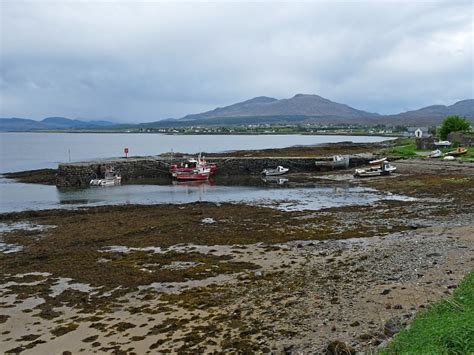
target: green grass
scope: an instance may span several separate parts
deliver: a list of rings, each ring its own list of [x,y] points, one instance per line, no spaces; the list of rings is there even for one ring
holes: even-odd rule
[[[385,155],[403,157],[418,157],[422,158],[426,157],[422,154],[416,154],[421,153],[431,152],[433,150],[418,150],[416,147],[415,138],[402,138],[395,141],[396,145],[383,151]],[[461,156],[455,158],[462,161],[474,161],[474,146],[472,147],[468,147],[468,153]],[[441,151],[445,154],[456,149],[452,147],[448,148],[442,148]]]
[[[416,152],[416,148],[415,139],[411,138],[405,138],[403,139],[398,139],[396,142],[397,145],[386,150],[385,149],[385,154],[395,156],[408,157],[412,157],[417,155]]]
[[[474,354],[474,270],[463,279],[463,281],[450,298],[439,302],[418,314],[409,328],[404,330],[397,334],[387,348],[380,352],[383,354]]]

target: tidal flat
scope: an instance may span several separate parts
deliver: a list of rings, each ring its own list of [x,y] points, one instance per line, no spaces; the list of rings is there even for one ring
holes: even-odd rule
[[[370,351],[384,345],[393,335],[410,322],[415,312],[450,294],[465,274],[474,268],[474,174],[472,164],[423,163],[408,160],[397,162],[399,174],[358,181],[353,184],[413,198],[404,200],[380,200],[370,205],[337,207],[318,210],[284,211],[275,208],[228,203],[211,203],[105,206],[67,210],[30,211],[0,215],[0,221],[5,227],[0,242],[21,247],[0,255],[0,351],[13,353],[110,352],[121,353],[274,352],[324,352],[331,342],[338,341],[349,349]],[[348,171],[319,175],[324,180],[344,180]]]

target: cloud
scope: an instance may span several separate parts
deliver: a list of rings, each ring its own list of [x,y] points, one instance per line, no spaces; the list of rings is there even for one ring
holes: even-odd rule
[[[473,97],[473,8],[469,1],[399,2],[377,1],[283,3],[279,2],[208,2],[38,1],[6,1],[1,3],[1,71],[0,76],[1,116],[41,118],[54,115],[91,118],[114,117],[120,121],[135,122],[182,116],[262,95],[280,98],[292,96],[298,92],[313,93],[366,110],[387,113],[416,108],[434,103],[449,104],[461,99]]]

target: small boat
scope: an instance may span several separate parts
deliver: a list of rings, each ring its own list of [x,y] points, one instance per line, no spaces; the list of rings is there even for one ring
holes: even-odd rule
[[[121,177],[119,173],[115,171],[116,170],[112,167],[107,167],[103,179],[98,178],[90,180],[90,185],[93,186],[111,186],[120,185],[121,183]]]
[[[437,149],[433,151],[427,156],[430,158],[438,158],[442,156],[444,154],[440,151],[442,150]]]
[[[370,166],[371,165],[379,165],[388,159],[385,157],[380,159],[369,161]]]
[[[434,142],[434,145],[438,147],[446,147],[451,146],[452,143],[446,140],[444,141],[442,141]]]
[[[281,166],[276,167],[278,168],[272,169],[264,169],[261,174],[265,175],[266,176],[273,176],[282,175],[288,172],[289,170],[289,168],[285,168]]]
[[[446,155],[451,156],[459,156],[467,153],[467,149],[463,147],[459,147],[454,151],[453,151],[446,153]]]
[[[354,175],[354,177],[373,177],[378,176],[389,175],[396,170],[396,167],[392,165],[388,162],[384,160],[384,161],[381,162],[379,167],[372,167],[364,169],[356,169]]]
[[[200,180],[208,180],[212,173],[211,172],[211,168],[202,166],[200,166],[190,171],[178,171],[173,174],[173,177],[177,179],[179,181]]]
[[[185,163],[181,163],[180,165],[174,164],[170,166],[170,172],[173,178],[184,180],[204,180],[208,178],[216,172],[217,168],[216,164],[210,163],[212,164],[207,163],[200,153],[197,159],[191,158]],[[207,177],[204,176],[207,175]]]
[[[454,156],[448,155],[444,157],[443,160],[452,161],[456,160]]]

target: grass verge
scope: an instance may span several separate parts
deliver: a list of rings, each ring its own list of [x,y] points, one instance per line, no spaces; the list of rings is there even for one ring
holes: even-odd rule
[[[474,271],[471,271],[456,290],[451,298],[438,302],[426,310],[419,313],[409,328],[406,329],[397,334],[393,340],[380,354],[474,354]]]

